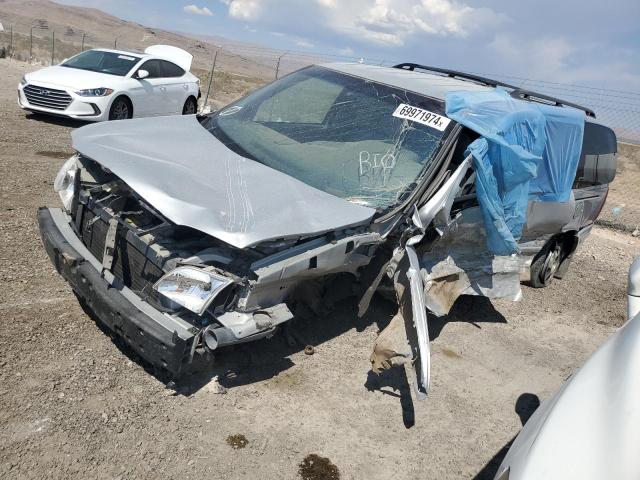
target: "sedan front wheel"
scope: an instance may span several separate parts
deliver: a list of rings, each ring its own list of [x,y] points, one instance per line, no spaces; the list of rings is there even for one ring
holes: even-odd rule
[[[133,113],[131,104],[125,97],[120,97],[115,100],[111,106],[109,113],[109,120],[117,120],[128,119],[132,118]]]

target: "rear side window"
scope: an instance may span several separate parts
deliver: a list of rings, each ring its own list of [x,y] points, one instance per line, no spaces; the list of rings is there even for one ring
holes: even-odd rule
[[[614,132],[608,127],[586,121],[581,156],[577,170],[574,184],[574,188],[579,188],[610,183],[614,179],[616,171],[617,165],[616,155],[617,151],[617,140]]]
[[[180,77],[185,74],[185,70],[173,63],[168,61],[160,61],[163,75],[163,77]]]
[[[145,70],[149,72],[149,76],[146,78],[161,78],[162,74],[160,62],[159,60],[149,60],[143,64],[140,68],[140,70]]]

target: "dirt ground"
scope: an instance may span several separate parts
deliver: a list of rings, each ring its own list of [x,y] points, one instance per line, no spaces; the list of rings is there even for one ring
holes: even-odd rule
[[[393,307],[377,298],[365,319],[356,320],[356,305],[346,301],[333,314],[313,322],[298,322],[299,333],[317,348],[314,355],[305,355],[300,347],[290,348],[281,336],[218,353],[215,366],[204,366],[172,390],[117,344],[82,309],[66,283],[57,275],[42,248],[35,219],[37,206],[59,204],[51,183],[60,165],[71,152],[69,133],[78,124],[26,115],[17,107],[15,87],[26,67],[0,59],[0,371],[0,478],[45,479],[259,478],[263,479],[328,478],[355,479],[492,478],[504,450],[538,402],[546,398],[624,321],[626,272],[633,256],[640,254],[640,238],[597,227],[576,259],[566,279],[539,291],[524,286],[522,302],[489,302],[481,298],[462,298],[448,317],[432,322],[432,393],[423,403],[412,398],[403,370],[377,377],[369,372],[369,355],[379,327],[389,321]],[[208,380],[217,374],[228,393],[217,395]]]

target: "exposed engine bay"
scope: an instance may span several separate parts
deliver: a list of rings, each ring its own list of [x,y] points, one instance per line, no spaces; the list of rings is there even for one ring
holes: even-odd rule
[[[349,229],[315,237],[265,242],[250,248],[238,249],[197,230],[173,224],[141,198],[116,176],[97,163],[83,156],[77,156],[78,169],[74,178],[78,193],[70,209],[77,235],[89,250],[117,279],[151,305],[167,315],[179,317],[193,326],[201,344],[212,350],[220,346],[259,338],[273,333],[277,325],[292,318],[291,305],[300,299],[295,292],[303,283],[323,278],[325,282],[333,275],[354,274],[370,261],[382,239],[380,235],[360,229]]]

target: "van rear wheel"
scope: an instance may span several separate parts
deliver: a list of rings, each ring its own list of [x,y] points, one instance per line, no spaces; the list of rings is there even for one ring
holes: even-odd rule
[[[552,281],[562,262],[562,243],[558,241],[554,240],[547,245],[533,260],[530,270],[531,276],[530,283],[533,288],[542,288],[548,286]]]

